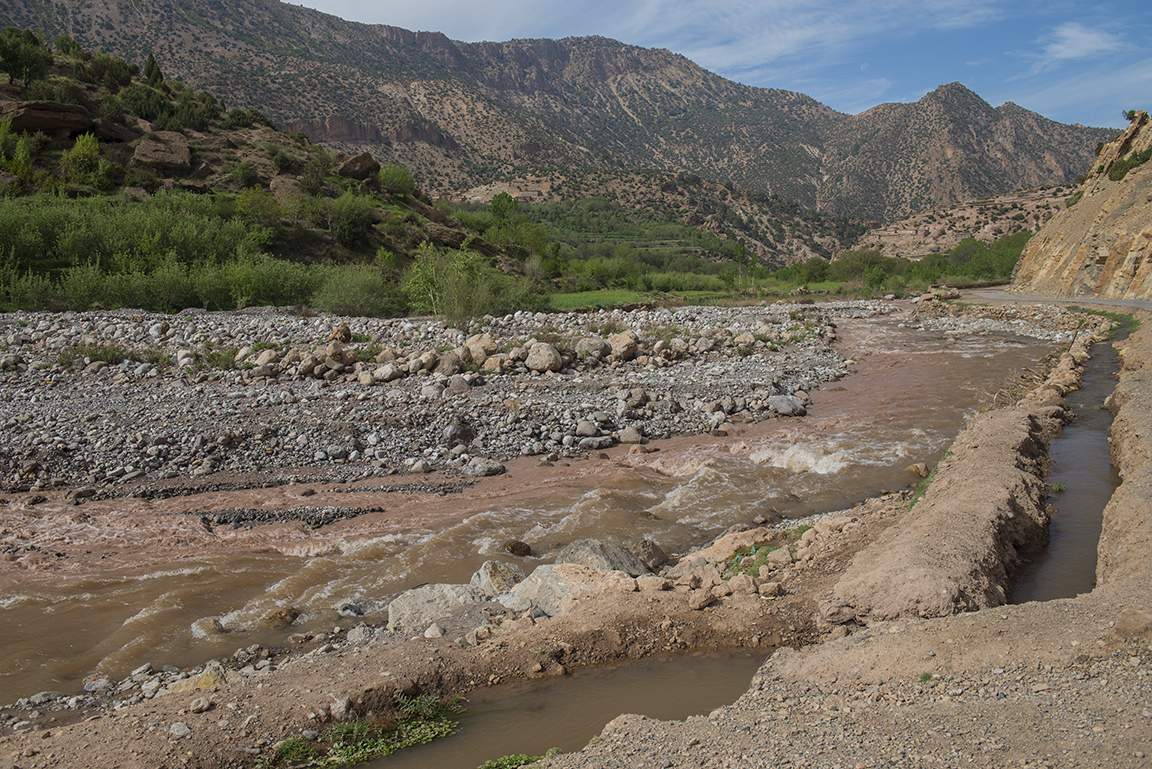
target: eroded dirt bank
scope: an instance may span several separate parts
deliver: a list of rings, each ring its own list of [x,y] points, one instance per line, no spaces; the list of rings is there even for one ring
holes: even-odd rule
[[[781,649],[760,669],[749,691],[736,704],[684,722],[666,723],[626,714],[610,723],[594,746],[544,763],[549,767],[700,766],[1067,766],[1148,767],[1152,740],[1152,683],[1147,662],[1152,645],[1152,561],[1148,557],[1152,512],[1149,502],[1152,407],[1152,331],[1145,317],[1143,328],[1123,344],[1123,372],[1108,405],[1116,414],[1111,446],[1124,481],[1105,509],[1096,589],[1078,598],[1009,606],[978,600],[979,610],[950,616],[951,609],[974,609],[964,589],[964,568],[956,569],[957,550],[977,551],[958,561],[970,564],[1004,545],[1004,536],[988,536],[981,546],[949,536],[930,549],[907,546],[926,523],[948,525],[937,515],[955,502],[971,510],[968,479],[987,482],[977,446],[997,452],[993,417],[979,419],[957,439],[958,451],[943,465],[925,500],[858,557],[821,607],[824,622],[837,622],[833,635],[844,634],[847,626],[863,625],[846,636],[798,650]],[[1014,528],[1004,521],[1043,515],[1018,472],[1035,462],[1023,445],[999,488],[986,487],[983,535]],[[1020,406],[1031,420],[1059,417],[1058,391],[1075,379],[1071,371],[1070,378],[1036,392]]]

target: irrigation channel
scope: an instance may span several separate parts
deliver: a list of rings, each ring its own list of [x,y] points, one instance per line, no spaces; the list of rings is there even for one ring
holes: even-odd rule
[[[1051,517],[1049,547],[1018,573],[1013,590],[1013,602],[1043,601],[1071,597],[1089,592],[1095,587],[1095,573],[1103,510],[1120,481],[1119,473],[1110,461],[1109,438],[1112,416],[1103,404],[1114,389],[1119,363],[1117,352],[1109,342],[1093,345],[1091,361],[1086,362],[1082,387],[1065,397],[1077,416],[1051,444],[1049,485],[1057,490],[1047,500],[1058,509]]]
[[[854,374],[816,390],[808,417],[751,424],[740,435],[683,437],[660,442],[658,452],[633,456],[622,451],[561,483],[548,478],[547,469],[514,473],[498,498],[435,497],[406,508],[408,517],[361,520],[309,548],[286,549],[271,540],[266,552],[226,553],[182,561],[167,569],[94,575],[0,591],[7,654],[0,662],[0,690],[18,696],[44,690],[79,691],[84,677],[96,671],[115,679],[143,664],[189,666],[229,655],[248,644],[284,645],[288,632],[325,631],[342,621],[335,607],[355,602],[370,624],[384,623],[388,603],[404,589],[429,582],[465,582],[486,559],[504,557],[502,543],[522,539],[543,555],[521,562],[527,571],[549,559],[550,545],[592,536],[626,543],[649,537],[670,552],[681,552],[755,516],[774,513],[793,518],[841,509],[886,490],[907,487],[919,480],[905,468],[919,461],[933,466],[971,415],[992,402],[1004,382],[1057,348],[1053,343],[1002,333],[944,333],[903,326],[897,319],[843,321],[839,328],[842,350],[854,360]],[[580,747],[620,712],[639,712],[663,718],[683,718],[733,701],[745,688],[764,656],[702,653],[641,661],[609,670],[581,672],[539,688],[518,684],[470,695],[472,710],[460,734],[412,756],[426,765],[470,767],[504,754]],[[286,603],[304,612],[289,631],[261,629],[259,618]],[[348,505],[395,504],[367,492],[343,494]],[[197,503],[184,499],[150,502],[158,512]],[[253,506],[252,492],[237,492],[235,507]],[[232,631],[222,635],[209,632],[214,620]],[[560,721],[572,728],[566,735],[557,731]],[[1069,477],[1067,495],[1080,483]],[[389,768],[408,759],[391,756]]]

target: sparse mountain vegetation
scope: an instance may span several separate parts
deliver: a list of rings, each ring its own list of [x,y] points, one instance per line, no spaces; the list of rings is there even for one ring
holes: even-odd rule
[[[277,124],[350,155],[369,149],[382,163],[410,168],[428,194],[462,196],[469,188],[543,172],[631,173],[640,168],[688,174],[760,195],[774,195],[827,213],[885,222],[922,210],[1025,188],[1065,183],[1091,162],[1091,148],[1116,132],[1055,123],[1010,103],[995,109],[958,83],[943,86],[914,104],[885,104],[855,117],[840,114],[799,93],[744,86],[721,78],[670,51],[644,49],[599,37],[464,44],[439,34],[357,24],[288,4],[239,0],[233,3],[110,0],[101,4],[58,3],[49,15],[33,0],[14,0],[9,20],[54,34],[74,34],[82,43],[143,64],[149,54],[165,73],[244,108],[260,110]]]

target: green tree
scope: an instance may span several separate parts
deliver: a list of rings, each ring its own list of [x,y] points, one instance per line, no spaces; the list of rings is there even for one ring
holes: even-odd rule
[[[0,69],[8,74],[10,84],[17,80],[22,80],[24,90],[34,81],[45,77],[50,69],[53,59],[49,50],[32,31],[19,29],[15,27],[8,27],[0,37]]]
[[[151,52],[149,51],[143,72],[148,85],[154,87],[160,85],[164,80],[162,73]]]
[[[327,178],[333,167],[333,161],[330,155],[321,149],[310,159],[298,183],[301,190],[310,196],[318,196],[324,188]]]
[[[252,186],[244,189],[238,197],[236,203],[236,213],[246,221],[264,227],[272,227],[278,223],[282,215],[281,207],[273,194],[269,191],[256,186]]]
[[[490,211],[497,224],[503,224],[509,222],[516,211],[517,202],[511,195],[506,192],[501,192],[492,199],[490,206]]]

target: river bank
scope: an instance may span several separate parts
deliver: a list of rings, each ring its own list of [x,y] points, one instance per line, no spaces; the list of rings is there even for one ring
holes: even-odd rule
[[[405,689],[456,690],[509,676],[556,674],[568,666],[592,663],[669,648],[752,645],[765,647],[780,642],[803,644],[815,638],[816,599],[829,589],[852,555],[886,528],[907,504],[902,494],[871,502],[848,516],[837,531],[818,532],[828,559],[814,557],[780,574],[781,579],[764,579],[755,592],[716,596],[713,603],[694,609],[687,606],[686,594],[699,592],[698,586],[680,590],[656,590],[615,594],[548,621],[546,631],[537,627],[508,627],[469,662],[467,648],[451,643],[436,645],[428,658],[405,643],[398,649],[336,645],[347,638],[341,633],[319,635],[305,642],[306,662],[286,664],[292,684],[272,672],[241,688],[251,695],[253,682],[262,693],[257,697],[262,710],[278,712],[247,721],[240,732],[230,717],[211,721],[215,728],[191,730],[203,733],[204,743],[191,736],[170,743],[171,735],[153,728],[145,730],[159,740],[144,753],[150,755],[186,746],[205,749],[219,763],[247,761],[245,750],[260,751],[260,742],[294,724],[297,718],[275,703],[290,693],[291,702],[316,716],[306,723],[319,723],[331,715],[331,707],[343,700],[360,711],[387,708],[391,693]],[[334,691],[331,682],[347,676],[349,658],[376,670],[409,671],[396,685],[349,681],[344,693]],[[925,314],[915,322],[952,326],[956,334],[977,326],[944,313]],[[176,705],[168,695],[142,703],[139,707],[158,717]],[[545,631],[557,644],[541,658],[541,646],[529,654],[517,644],[533,645]],[[1007,318],[1001,310],[977,322],[984,324],[1018,324],[1021,318]],[[241,754],[225,756],[209,744],[226,739],[232,749],[240,742]],[[775,582],[784,588],[782,596],[759,596],[764,582]],[[271,664],[256,668],[264,661],[259,650],[247,661],[256,671],[271,668]],[[239,699],[224,704],[231,712],[242,706]],[[492,656],[492,647],[509,650]],[[1045,315],[1049,330],[1053,319]]]

